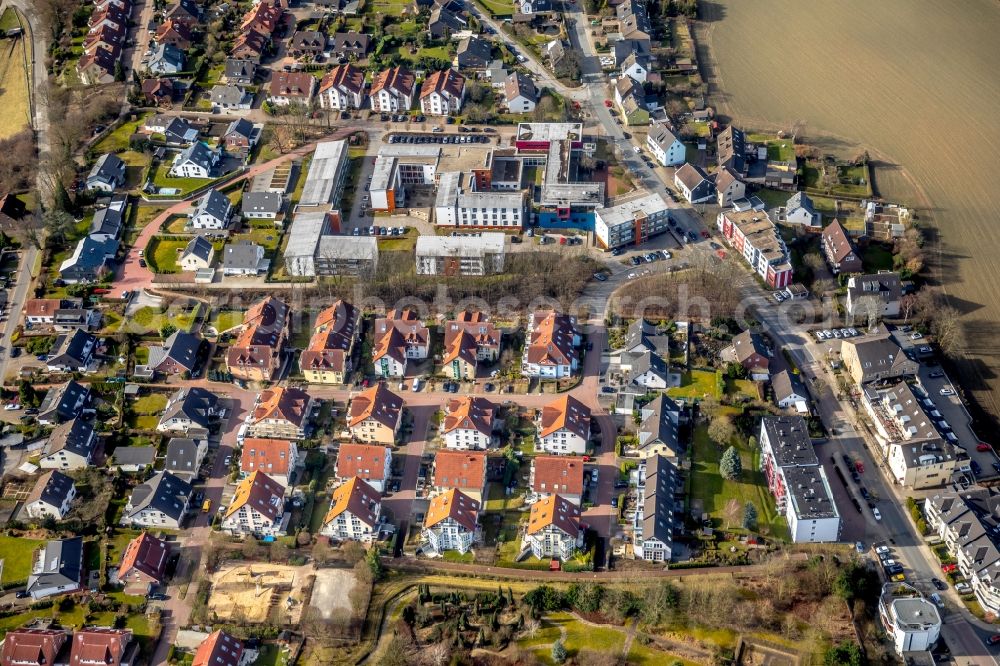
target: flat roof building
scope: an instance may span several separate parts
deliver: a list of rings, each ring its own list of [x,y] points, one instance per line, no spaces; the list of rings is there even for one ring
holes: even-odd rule
[[[485,232],[478,234],[465,234],[458,236],[419,236],[416,245],[416,265],[417,275],[472,275],[479,276],[496,273],[501,273],[504,269],[506,236],[501,232]]]
[[[299,202],[299,207],[322,206],[335,206],[341,194],[341,189],[347,174],[349,160],[347,142],[342,140],[318,143],[311,162]]]

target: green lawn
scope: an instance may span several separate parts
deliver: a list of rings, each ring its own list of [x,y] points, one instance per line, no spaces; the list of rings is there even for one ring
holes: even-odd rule
[[[146,306],[135,312],[131,318],[132,328],[144,331],[157,331],[165,325],[169,323],[179,330],[190,332],[197,317],[200,306],[189,312],[173,309],[165,312],[156,307]]]
[[[144,251],[144,255],[149,267],[152,272],[159,274],[181,272],[177,262],[181,252],[188,244],[188,240],[175,240],[154,236],[149,241]]]
[[[171,161],[165,161],[158,164],[153,171],[152,176],[153,184],[158,188],[173,188],[179,190],[174,196],[181,197],[194,190],[212,183],[216,179],[188,178],[184,178],[172,177],[168,175],[171,165]]]
[[[738,395],[753,399],[757,399],[757,392],[755,383],[749,380],[737,380],[727,379],[726,386],[726,395]]]
[[[478,0],[478,3],[484,7],[495,17],[511,16],[514,12],[513,1],[487,0]]]
[[[26,580],[31,571],[33,563],[33,556],[36,549],[45,543],[43,540],[33,540],[20,537],[0,536],[0,556],[3,560],[2,582]]]
[[[273,643],[268,643],[261,646],[258,658],[253,662],[253,666],[286,666],[288,657],[287,650]]]
[[[243,321],[243,311],[229,310],[224,311],[216,311],[208,321],[208,326],[215,328],[219,332],[225,331],[240,326]]]
[[[681,386],[668,389],[667,393],[670,397],[691,399],[703,397],[707,394],[717,399],[721,397],[716,372],[701,370],[693,370],[683,374]]]
[[[428,47],[418,49],[416,53],[411,53],[408,47],[404,45],[399,47],[398,52],[399,58],[413,63],[418,63],[423,57],[450,60],[452,56],[448,46]]]
[[[767,142],[768,154],[768,159],[772,161],[792,162],[793,164],[796,160],[795,155],[794,144],[791,139],[781,139]]]
[[[19,28],[20,26],[17,16],[13,8],[9,7],[4,10],[3,15],[0,15],[0,32],[5,32],[9,30]]]
[[[893,260],[892,251],[888,248],[878,243],[872,242],[862,252],[863,267],[866,273],[875,273],[881,270],[891,270],[893,267]]]
[[[536,632],[535,636],[519,640],[518,644],[531,650],[544,665],[553,663],[551,656],[551,645],[565,632],[564,645],[570,658],[574,657],[582,650],[620,655],[624,647],[625,636],[623,631],[607,627],[596,627],[583,624],[568,613],[559,612],[551,614],[542,619],[542,628]]]
[[[136,133],[143,124],[146,117],[150,114],[146,113],[136,120],[123,123],[98,142],[93,148],[94,152],[99,154],[127,149],[129,137]]]
[[[461,554],[457,551],[448,550],[442,553],[443,560],[448,562],[463,563],[470,564],[474,562],[474,553],[470,551],[463,554]]]
[[[138,414],[151,414],[158,415],[162,413],[166,407],[167,403],[167,396],[157,393],[140,397],[134,400],[131,407],[132,411]]]
[[[252,229],[248,232],[244,233],[234,234],[229,242],[233,243],[245,240],[251,241],[263,247],[267,251],[272,251],[277,249],[280,241],[280,235],[277,229]]]
[[[724,450],[708,438],[707,425],[701,424],[694,429],[691,471],[689,482],[689,498],[691,502],[701,500],[702,510],[717,521],[716,526],[726,528],[740,528],[744,507],[747,502],[753,502],[757,508],[759,531],[763,534],[780,539],[787,538],[787,526],[784,517],[777,515],[773,498],[768,489],[760,464],[759,451],[751,450],[745,441],[738,437],[733,441],[740,453],[743,465],[743,473],[740,479],[732,481],[723,479],[719,471],[719,462]]]

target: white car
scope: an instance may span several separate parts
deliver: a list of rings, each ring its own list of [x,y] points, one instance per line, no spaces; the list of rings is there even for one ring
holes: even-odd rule
[[[842,336],[842,337],[847,338],[851,336],[849,329],[845,328],[843,328],[839,330]]]
[[[878,508],[873,506],[872,510],[874,517],[876,521],[881,521],[882,517],[880,512]]]
[[[17,403],[8,403],[4,405],[4,410],[11,411],[17,410],[20,409],[20,405]]]
[[[842,337],[841,331],[838,329],[834,329],[833,332],[833,337],[838,339]]]
[[[854,328],[849,328],[848,330],[850,334],[852,337],[855,336],[859,335],[858,331]]]
[[[820,330],[815,332],[815,337],[819,340],[825,340],[826,336],[824,331]]]
[[[922,334],[918,332],[914,332],[909,336],[911,340],[918,340],[923,338]]]
[[[875,548],[875,552],[880,555],[890,553],[890,549],[886,546],[882,545]]]
[[[941,389],[940,389],[939,393],[943,396],[951,396],[955,395],[955,391],[950,387],[945,387]]]
[[[830,329],[826,329],[822,332],[824,333],[824,337],[828,339],[832,337],[833,337],[833,333]]]
[[[641,152],[641,148],[638,146],[633,146],[633,149],[636,154],[640,154]]]

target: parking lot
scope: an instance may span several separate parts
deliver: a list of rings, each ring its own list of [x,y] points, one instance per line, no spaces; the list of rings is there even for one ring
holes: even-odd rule
[[[490,143],[492,139],[488,134],[477,133],[460,126],[459,130],[467,130],[464,134],[444,133],[443,128],[437,127],[430,133],[417,133],[391,134],[386,141],[391,144],[467,144],[476,143],[483,144]]]

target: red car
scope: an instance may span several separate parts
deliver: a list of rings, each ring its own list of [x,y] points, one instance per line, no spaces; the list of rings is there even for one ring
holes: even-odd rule
[[[604,99],[604,103],[607,108],[612,108],[612,102],[610,99],[606,99],[605,101]]]
[[[986,443],[980,442],[977,446],[977,451],[983,452],[988,451],[991,449],[990,445]]]
[[[709,232],[706,230],[702,230],[701,232],[701,236],[704,238],[709,238],[710,236]]]
[[[944,564],[940,566],[943,573],[949,573],[953,572],[957,570],[957,564]]]
[[[858,473],[864,473],[864,466],[862,462],[860,461],[855,461],[855,467]]]
[[[993,635],[989,637],[985,640],[986,645],[995,645],[1000,644],[1000,634],[996,634],[998,635]]]

